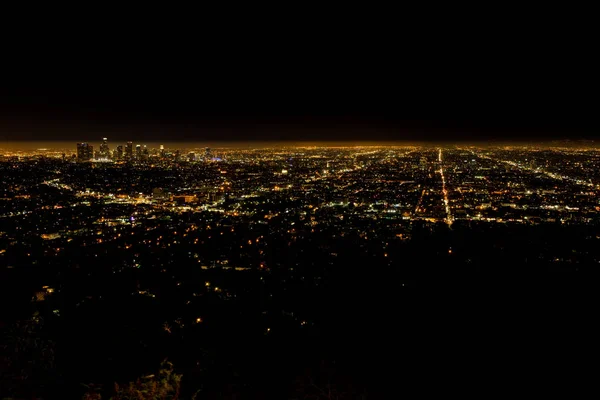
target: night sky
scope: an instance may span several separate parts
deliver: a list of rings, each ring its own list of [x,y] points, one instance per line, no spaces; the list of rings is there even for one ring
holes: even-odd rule
[[[545,28],[533,27],[523,34],[503,25],[486,33],[467,29],[459,37],[442,30],[425,36],[425,29],[413,31],[410,37],[385,33],[365,35],[365,29],[328,36],[296,34],[292,40],[271,31],[267,40],[249,40],[243,35],[211,42],[204,40],[153,41],[155,35],[136,41],[114,40],[97,48],[98,41],[59,50],[54,45],[40,44],[22,57],[11,57],[10,70],[0,88],[0,140],[91,140],[100,136],[110,136],[112,140],[294,140],[413,140],[438,141],[544,139],[600,139],[598,70],[588,31],[573,30],[587,25],[576,21],[567,26],[549,22]],[[367,28],[379,26],[373,21]]]

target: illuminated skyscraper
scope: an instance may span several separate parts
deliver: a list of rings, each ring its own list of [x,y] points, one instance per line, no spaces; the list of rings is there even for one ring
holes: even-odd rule
[[[211,158],[211,152],[210,148],[206,147],[205,150],[205,158],[206,160],[210,160]]]
[[[122,160],[123,158],[123,147],[122,145],[118,145],[116,151],[116,157],[118,160]]]
[[[100,143],[99,156],[101,158],[109,158],[110,156],[109,147],[107,142],[107,138],[103,138],[103,140],[101,144]]]
[[[77,146],[77,159],[79,162],[83,162],[92,160],[93,156],[93,146],[88,144],[89,143],[78,143]]]
[[[141,145],[136,145],[135,159],[140,160],[142,156],[142,150]]]
[[[125,152],[125,158],[126,160],[130,160],[133,159],[133,143],[131,142],[127,142]]]

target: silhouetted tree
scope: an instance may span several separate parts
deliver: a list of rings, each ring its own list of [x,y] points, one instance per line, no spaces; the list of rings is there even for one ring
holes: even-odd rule
[[[125,385],[114,384],[114,389],[110,399],[113,400],[175,400],[179,399],[181,381],[182,375],[174,373],[173,368],[173,364],[165,360],[162,362],[158,373],[139,378],[134,382],[130,382]],[[83,395],[83,400],[101,400],[102,396],[100,392],[100,388],[90,385],[87,392]]]
[[[58,374],[55,368],[55,343],[45,337],[43,329],[44,321],[37,312],[29,319],[18,321],[6,327],[0,334],[0,393],[17,397],[31,397],[35,398],[43,395],[57,380]]]

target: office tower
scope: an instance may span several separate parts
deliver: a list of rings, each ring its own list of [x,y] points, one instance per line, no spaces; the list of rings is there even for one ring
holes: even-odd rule
[[[83,162],[92,160],[93,156],[93,146],[88,144],[89,143],[78,143],[77,146],[77,159],[79,162]]]
[[[180,151],[181,150],[176,150],[175,155],[175,160],[176,162],[180,161],[181,156]]]
[[[99,156],[101,158],[109,158],[110,154],[109,151],[109,147],[107,142],[107,138],[103,138],[101,145],[100,143]]]
[[[164,145],[160,145],[160,157],[163,158],[164,158],[165,154],[165,152]]]
[[[196,160],[196,157],[194,152],[190,152],[188,155],[188,161],[192,162]]]
[[[140,160],[142,155],[142,152],[141,145],[136,145],[135,158],[138,160]]]
[[[147,147],[147,145],[143,145],[141,149],[141,152],[140,159],[146,161],[149,159],[149,151]]]
[[[133,143],[131,142],[127,142],[125,152],[125,159],[128,160],[132,160],[133,158]]]
[[[123,147],[122,145],[118,145],[116,149],[116,159],[118,160],[122,160],[123,158]]]
[[[211,158],[211,152],[210,148],[206,147],[205,150],[205,159],[208,160]]]

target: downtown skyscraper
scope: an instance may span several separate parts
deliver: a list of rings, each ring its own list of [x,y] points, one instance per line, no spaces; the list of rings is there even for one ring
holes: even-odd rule
[[[83,143],[78,143],[77,146],[77,161],[82,162],[89,161],[93,159],[93,146],[85,142]]]
[[[110,154],[109,147],[107,142],[107,138],[103,138],[101,145],[100,143],[99,154],[98,152],[99,158],[106,159],[110,158]]]
[[[127,142],[125,150],[125,159],[128,160],[132,160],[133,158],[133,142],[129,141],[130,142]]]

